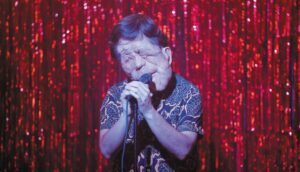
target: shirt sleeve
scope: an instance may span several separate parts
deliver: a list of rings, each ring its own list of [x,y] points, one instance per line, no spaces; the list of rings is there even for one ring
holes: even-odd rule
[[[117,122],[120,117],[120,115],[122,112],[122,108],[120,102],[116,100],[118,99],[113,89],[110,89],[107,93],[107,94],[103,101],[100,111],[100,130],[105,129],[109,129]]]
[[[179,117],[179,123],[177,129],[177,130],[181,132],[184,131],[191,131],[197,133],[201,136],[203,136],[204,132],[203,132],[201,116],[202,118],[202,101],[201,96],[198,89],[196,89],[192,88],[188,95],[186,100],[183,106],[183,112]]]

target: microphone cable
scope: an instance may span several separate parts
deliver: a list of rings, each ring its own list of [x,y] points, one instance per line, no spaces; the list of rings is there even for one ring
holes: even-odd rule
[[[125,120],[126,121],[125,128],[125,134],[124,138],[122,151],[121,162],[121,172],[124,172],[124,162],[125,152],[126,146],[126,142],[128,131],[128,114],[129,116],[128,111],[129,101],[126,102],[125,117],[126,115]]]
[[[128,101],[126,103],[125,113],[126,117],[125,134],[123,143],[123,147],[121,159],[121,172],[124,172],[124,161],[126,145],[126,140],[129,128],[128,130],[128,109],[130,97],[132,97],[133,96],[129,96]],[[145,84],[149,84],[152,80],[152,75],[148,73],[144,74],[139,78],[139,81]],[[135,127],[134,125],[135,135],[135,152],[136,150],[136,128],[137,123],[135,120]],[[133,163],[136,163],[136,151],[135,154],[135,162]],[[138,119],[133,119],[136,120]],[[137,113],[136,111],[135,113]]]

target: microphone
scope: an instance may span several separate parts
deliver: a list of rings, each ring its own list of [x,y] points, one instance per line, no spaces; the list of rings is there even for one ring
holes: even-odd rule
[[[152,75],[148,73],[144,74],[139,78],[139,81],[144,83],[145,84],[149,84],[152,80]]]
[[[137,134],[138,118],[138,110],[137,101],[133,96],[129,95],[127,97],[126,95],[127,103],[127,109],[128,107],[128,103],[131,102],[132,111],[132,115],[134,119],[133,125],[134,135],[134,144],[133,148],[134,152],[134,170],[137,171]],[[141,76],[138,81],[139,81],[145,84],[149,84],[152,80],[152,75],[147,73]],[[128,112],[126,109],[127,113],[126,117],[128,117]],[[127,127],[126,126],[126,131],[128,131]],[[124,144],[125,146],[125,142],[124,140]],[[127,126],[127,123],[126,124]]]
[[[149,84],[152,80],[152,75],[148,73],[144,74],[140,77],[138,81],[139,81],[145,84]],[[134,97],[129,95],[130,96],[126,96],[126,99],[129,100],[134,99]]]

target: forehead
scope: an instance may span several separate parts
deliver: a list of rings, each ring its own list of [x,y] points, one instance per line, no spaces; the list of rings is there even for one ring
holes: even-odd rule
[[[127,51],[144,50],[151,50],[149,51],[156,49],[158,46],[151,43],[150,39],[145,36],[141,36],[143,37],[139,37],[133,40],[130,40],[120,39],[117,45],[117,50],[118,52]]]

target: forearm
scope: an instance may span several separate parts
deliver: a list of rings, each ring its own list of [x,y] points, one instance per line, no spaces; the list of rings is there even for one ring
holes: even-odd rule
[[[120,118],[111,129],[105,130],[100,131],[100,139],[99,143],[100,145],[100,149],[105,158],[109,159],[111,155],[120,145],[123,141],[125,136],[126,120],[126,116],[122,114]]]
[[[182,133],[178,131],[173,127],[163,118],[159,115],[155,109],[150,110],[152,111],[147,112],[147,114],[144,114],[146,120],[149,126],[156,137],[159,141],[168,151],[172,153],[179,159],[184,159],[191,149],[197,137],[195,133]]]

